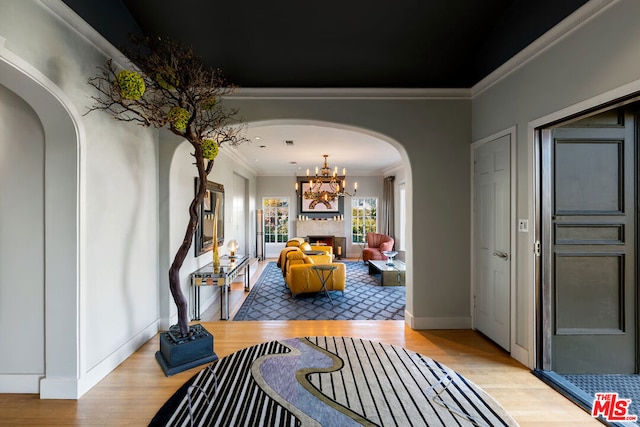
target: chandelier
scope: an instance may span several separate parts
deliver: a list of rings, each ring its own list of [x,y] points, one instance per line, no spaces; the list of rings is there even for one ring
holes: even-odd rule
[[[346,195],[353,196],[357,190],[357,181],[354,185],[354,192],[349,194],[346,190],[346,168],[343,168],[342,175],[338,175],[338,166],[332,171],[327,162],[328,155],[324,154],[324,165],[319,169],[316,165],[315,172],[315,176],[311,179],[309,169],[307,169],[307,177],[310,178],[308,188],[302,188],[302,194],[303,198],[311,201],[308,208],[313,209],[317,204],[322,204],[330,210],[332,201],[333,202],[338,198]],[[299,189],[298,182],[295,183],[296,195],[299,195]]]

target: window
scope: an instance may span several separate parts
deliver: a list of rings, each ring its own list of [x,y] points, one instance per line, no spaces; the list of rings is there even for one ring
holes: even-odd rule
[[[367,232],[377,232],[377,210],[378,198],[374,197],[352,197],[352,216],[351,220],[352,236],[352,243],[361,243],[364,241]]]
[[[263,205],[264,231],[264,239],[265,243],[281,243],[289,241],[289,197],[282,197],[280,198],[263,198]]]

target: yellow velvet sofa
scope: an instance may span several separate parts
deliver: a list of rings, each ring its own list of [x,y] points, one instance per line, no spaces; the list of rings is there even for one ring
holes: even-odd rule
[[[316,271],[311,268],[315,265],[329,264],[338,267],[332,273],[326,285],[327,291],[344,291],[346,286],[346,264],[329,262],[316,263],[314,258],[305,254],[301,251],[291,251],[286,254],[287,260],[286,266],[285,282],[293,295],[305,293],[314,293],[323,291],[321,280]]]
[[[281,251],[276,265],[281,268],[283,276],[286,276],[287,268],[287,254],[295,251],[304,253],[304,251],[311,251],[322,252],[322,254],[315,254],[311,255],[307,254],[309,256],[318,264],[325,263],[329,263],[333,261],[333,249],[331,246],[321,245],[311,245],[302,238],[297,237],[291,239],[286,243],[285,248]]]

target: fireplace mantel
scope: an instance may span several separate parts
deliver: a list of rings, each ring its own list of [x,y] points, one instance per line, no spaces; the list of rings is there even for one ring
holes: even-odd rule
[[[345,220],[325,220],[316,219],[312,220],[297,220],[296,236],[303,237],[311,235],[327,235],[341,237],[345,236]]]

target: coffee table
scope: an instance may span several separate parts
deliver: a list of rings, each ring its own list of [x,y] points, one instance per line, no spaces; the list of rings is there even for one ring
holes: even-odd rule
[[[404,262],[396,260],[393,261],[393,264],[388,264],[388,261],[384,260],[368,260],[369,268],[369,274],[381,274],[381,286],[405,286],[405,278],[406,266]]]

